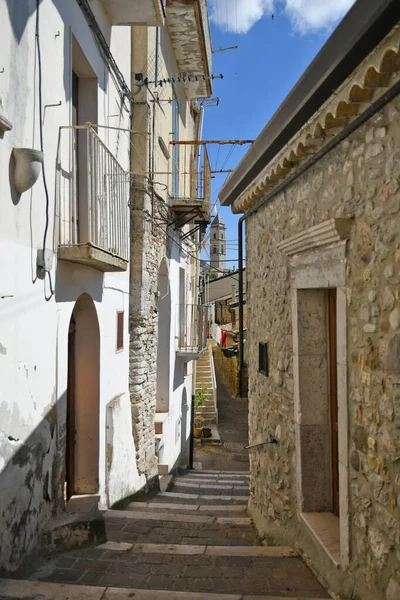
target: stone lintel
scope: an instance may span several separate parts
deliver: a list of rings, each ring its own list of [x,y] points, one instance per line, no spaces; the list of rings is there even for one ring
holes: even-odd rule
[[[318,247],[335,243],[348,239],[352,223],[352,219],[340,218],[333,218],[309,228],[277,244],[277,248],[281,251],[290,256],[296,254]]]

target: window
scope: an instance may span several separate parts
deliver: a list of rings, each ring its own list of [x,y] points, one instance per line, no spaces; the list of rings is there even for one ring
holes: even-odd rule
[[[217,253],[217,249],[215,246],[213,249],[213,254],[216,254]]]
[[[269,376],[269,370],[268,347],[268,343],[266,342],[260,342],[259,345],[259,372],[266,376]]]
[[[214,232],[213,239],[216,239],[216,235]]]
[[[222,232],[220,235],[220,239],[223,240],[224,239],[224,235]]]
[[[124,346],[124,311],[118,311],[117,314],[117,336],[116,351],[118,352],[123,350]]]

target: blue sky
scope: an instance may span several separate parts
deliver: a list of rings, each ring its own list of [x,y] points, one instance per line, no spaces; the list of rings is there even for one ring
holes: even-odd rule
[[[213,80],[213,97],[220,97],[220,106],[205,108],[203,139],[255,139],[320,49],[336,25],[352,5],[355,0],[274,0],[208,0],[211,17],[211,36],[214,50],[238,44],[239,49],[213,54],[213,74],[223,73],[224,80]],[[218,154],[218,146],[209,147],[212,169],[234,169],[248,147],[236,147],[228,158],[231,146],[221,146]],[[228,243],[227,258],[235,261],[226,263],[228,268],[237,267],[237,216],[232,214],[230,208],[218,207],[219,212],[227,227],[227,237]],[[212,190],[213,202],[217,200],[218,191],[227,175],[217,175],[213,180]],[[235,33],[238,28],[243,33]]]

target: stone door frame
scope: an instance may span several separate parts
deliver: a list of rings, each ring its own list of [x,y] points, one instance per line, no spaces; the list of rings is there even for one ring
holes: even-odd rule
[[[334,562],[345,569],[349,563],[349,446],[348,442],[349,426],[347,387],[347,330],[346,315],[347,311],[346,278],[346,240],[349,235],[351,221],[346,219],[331,219],[279,243],[278,248],[289,256],[292,300],[294,378],[294,417],[296,436],[296,492],[300,518],[307,524]],[[302,412],[304,400],[301,393],[300,382],[300,359],[298,297],[298,290],[326,290],[336,288],[337,300],[337,381],[339,460],[339,523],[340,549],[336,552],[331,552],[320,533],[313,527],[311,519],[307,519],[307,513],[302,513],[304,496],[302,486],[302,458],[300,446],[300,430],[304,424]]]

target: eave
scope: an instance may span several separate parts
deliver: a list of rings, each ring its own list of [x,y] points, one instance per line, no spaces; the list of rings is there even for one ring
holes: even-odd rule
[[[336,91],[329,99],[281,150],[267,164],[242,192],[238,194],[232,205],[232,212],[237,213],[245,212],[289,177],[304,163],[310,159],[345,128],[368,109],[375,101],[400,80],[400,25],[396,25],[393,30]]]
[[[226,183],[220,190],[219,197],[222,205],[231,205],[258,176],[262,171],[298,133],[329,99],[366,58],[382,41],[400,19],[400,2],[396,0],[358,0],[342,21],[268,123]]]

